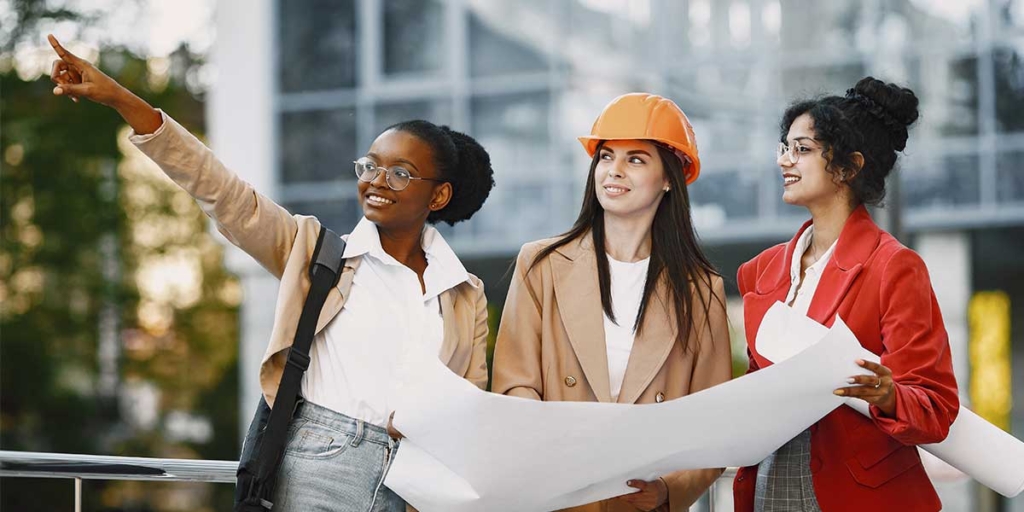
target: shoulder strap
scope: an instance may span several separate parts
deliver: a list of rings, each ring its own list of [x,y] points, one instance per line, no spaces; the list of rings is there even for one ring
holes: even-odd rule
[[[274,473],[283,450],[287,429],[295,409],[303,375],[310,363],[309,351],[314,337],[317,320],[324,303],[331,289],[337,284],[344,266],[343,254],[347,243],[331,230],[321,227],[316,246],[309,264],[309,272],[311,283],[298,323],[298,327],[285,366],[263,438],[257,464],[258,480],[264,482]]]

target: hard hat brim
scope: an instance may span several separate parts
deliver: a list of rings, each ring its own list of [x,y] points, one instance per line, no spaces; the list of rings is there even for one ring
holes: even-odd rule
[[[700,161],[697,155],[693,153],[690,148],[682,148],[670,141],[657,138],[643,139],[620,137],[607,137],[581,136],[577,138],[581,143],[589,156],[593,157],[598,145],[601,141],[616,140],[652,140],[673,148],[684,154],[691,160],[692,164],[685,167],[685,181],[687,185],[691,184],[699,177],[701,166]]]

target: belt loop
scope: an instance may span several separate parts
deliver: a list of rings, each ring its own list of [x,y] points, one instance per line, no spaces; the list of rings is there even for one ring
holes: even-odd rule
[[[356,419],[356,432],[350,444],[353,447],[357,447],[363,439],[364,433],[364,424],[363,420]]]

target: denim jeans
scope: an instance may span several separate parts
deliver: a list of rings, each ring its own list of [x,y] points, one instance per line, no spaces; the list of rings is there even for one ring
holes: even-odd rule
[[[405,502],[396,494],[382,484],[399,444],[389,436],[384,428],[357,420],[309,402],[300,401],[288,430],[285,451],[278,472],[276,485],[273,495],[273,512],[305,511],[326,512],[405,512]],[[245,443],[254,434],[251,430]]]

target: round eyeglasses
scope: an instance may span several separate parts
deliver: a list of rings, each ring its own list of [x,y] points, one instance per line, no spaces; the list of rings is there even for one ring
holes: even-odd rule
[[[354,161],[354,170],[358,180],[368,183],[374,181],[382,170],[385,174],[385,180],[389,188],[395,191],[399,191],[403,190],[410,184],[412,180],[419,180],[439,182],[445,182],[446,180],[429,178],[415,177],[411,175],[410,171],[400,166],[394,166],[387,168],[377,166],[376,163],[368,158],[364,157]]]
[[[805,144],[800,140],[795,140],[792,146],[787,146],[784,142],[780,142],[777,147],[776,156],[777,160],[781,159],[784,155],[788,157],[789,162],[794,165],[798,163],[802,154],[808,154],[818,149]]]

